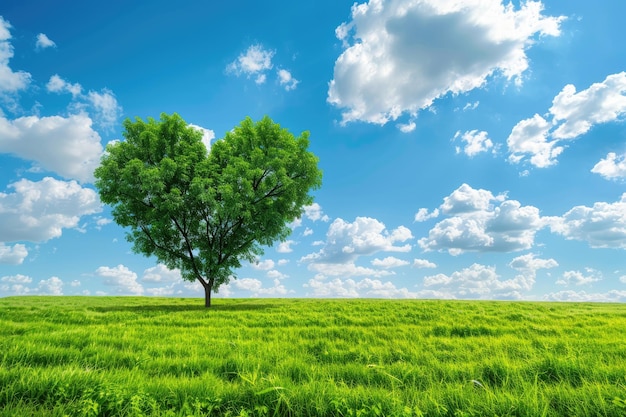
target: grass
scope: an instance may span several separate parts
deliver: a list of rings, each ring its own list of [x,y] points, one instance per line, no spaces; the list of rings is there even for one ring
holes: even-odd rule
[[[0,416],[26,415],[43,416],[361,416],[626,416],[626,305],[615,304],[446,301],[262,299],[219,299],[208,311],[195,299],[103,297],[18,297],[0,299]]]

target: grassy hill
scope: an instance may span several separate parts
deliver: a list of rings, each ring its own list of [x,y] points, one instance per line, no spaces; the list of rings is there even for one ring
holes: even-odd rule
[[[458,416],[626,416],[626,304],[442,301],[275,299],[218,299],[210,310],[203,309],[201,300],[162,298],[93,297],[17,297],[0,299],[0,416],[143,416]]]

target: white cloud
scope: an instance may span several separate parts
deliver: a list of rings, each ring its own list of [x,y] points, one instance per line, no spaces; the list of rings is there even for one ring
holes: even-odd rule
[[[324,222],[328,222],[330,220],[328,216],[323,213],[321,206],[317,203],[311,203],[313,204],[304,207],[304,216],[308,219],[314,221],[314,222],[320,220]]]
[[[81,94],[82,90],[82,86],[78,83],[72,84],[63,79],[57,74],[54,74],[49,80],[46,86],[47,91],[57,93],[70,93],[73,97],[77,97]]]
[[[14,120],[9,120],[0,115],[0,153],[10,153],[24,159],[34,161],[44,169],[56,173],[65,178],[78,180],[82,182],[93,182],[93,171],[99,164],[103,150],[99,134],[92,129],[92,121],[86,114],[76,114],[66,118],[59,116],[41,117],[33,116],[21,117]]]
[[[417,222],[423,222],[433,218],[435,218],[439,216],[439,209],[434,209],[430,214],[427,208],[420,208],[416,214],[415,213],[415,217],[414,221]]]
[[[577,286],[586,285],[602,280],[601,273],[592,269],[588,269],[586,275],[579,271],[568,271],[564,272],[562,277],[556,281],[556,284],[561,285],[565,285],[567,286],[572,284]]]
[[[107,129],[112,129],[121,113],[123,109],[119,105],[112,91],[104,89],[100,93],[93,91],[89,91],[86,97],[88,102],[93,106],[95,113],[95,119],[102,128]]]
[[[5,276],[0,279],[0,292],[5,293],[9,295],[22,295],[30,293],[32,290],[27,286],[32,282],[32,278],[24,275],[19,274],[12,276]]]
[[[313,234],[315,232],[312,229],[307,227],[303,233],[303,236],[309,236]]]
[[[436,268],[437,266],[436,264],[427,260],[423,259],[414,259],[413,266],[413,267],[418,268]]]
[[[33,288],[28,286],[33,281],[31,277],[19,274],[12,276],[5,276],[0,279],[0,292],[10,293],[12,295],[41,294],[39,295],[63,295],[63,290],[64,282],[59,278],[54,276],[44,280],[40,280],[37,286]]]
[[[8,246],[1,242],[0,243],[0,264],[20,265],[28,255],[28,251],[25,245],[21,244],[16,244],[13,246]],[[0,213],[0,218],[2,216]]]
[[[160,297],[173,295],[175,292],[175,285],[173,282],[172,284],[162,287],[152,288],[146,289],[146,293],[152,296],[155,296]]]
[[[592,207],[576,206],[560,217],[551,218],[550,227],[553,232],[563,235],[567,240],[578,240],[588,242],[591,247],[598,248],[617,248],[626,249],[626,193],[624,193],[619,201],[614,203],[596,202]]]
[[[78,228],[81,216],[100,212],[102,208],[98,196],[94,190],[82,187],[74,181],[66,182],[47,177],[37,183],[26,179],[22,179],[8,186],[16,192],[8,194],[0,192],[0,241],[6,242],[15,241],[23,241],[42,242],[62,235],[62,230],[66,228]]]
[[[464,111],[473,110],[477,108],[481,102],[477,101],[472,103],[468,102],[462,109]]]
[[[369,255],[379,252],[409,252],[412,246],[408,244],[396,247],[396,243],[402,243],[413,237],[409,229],[401,226],[391,232],[387,231],[384,224],[375,219],[366,217],[357,217],[355,221],[350,223],[338,218],[331,223],[328,230],[324,247],[318,252],[305,256],[301,260],[307,262],[330,264],[335,263],[348,263],[352,262],[361,255]]]
[[[288,241],[280,242],[276,248],[277,253],[289,253],[293,252],[293,250],[290,245],[296,244],[296,242],[292,240],[286,240]]]
[[[280,283],[279,279],[274,280],[274,287],[264,288],[263,284],[260,280],[251,278],[243,278],[235,280],[231,285],[232,285],[238,289],[251,292],[253,297],[264,296],[283,296],[288,294],[289,292],[284,285]]]
[[[507,140],[507,144],[510,152],[509,161],[513,163],[518,163],[530,156],[529,162],[536,167],[543,168],[556,164],[556,158],[561,154],[564,149],[562,146],[558,146],[556,141],[548,141],[549,133],[551,126],[544,118],[536,113],[532,118],[520,121],[513,129]]]
[[[97,218],[96,223],[96,224],[99,230],[101,227],[106,225],[112,223],[112,220],[108,218]]]
[[[211,147],[211,141],[215,138],[215,134],[213,130],[207,129],[193,124],[189,124],[189,127],[191,127],[201,132],[202,132],[203,136],[202,141],[205,146],[209,151]]]
[[[397,126],[400,131],[404,133],[408,133],[413,132],[416,128],[417,127],[415,121],[412,120],[405,124],[403,123],[398,123]]]
[[[529,290],[533,287],[536,280],[537,271],[541,269],[550,269],[558,266],[558,263],[553,259],[546,259],[536,258],[534,254],[530,253],[514,258],[509,264],[510,267],[520,272],[520,274],[515,277],[515,281],[517,281],[523,289]]]
[[[595,125],[620,120],[626,113],[626,71],[607,76],[603,82],[593,84],[587,89],[577,93],[574,85],[566,85],[554,99],[548,114],[552,119],[550,123],[537,114],[532,118],[520,121],[513,129],[507,141],[510,153],[509,162],[518,163],[527,159],[530,164],[541,168],[557,164],[557,157],[564,151],[563,141],[575,139],[586,133]],[[604,167],[600,166],[598,170],[609,169],[611,163],[607,162]]]
[[[49,92],[59,93],[68,93],[72,94],[73,101],[70,108],[79,114],[83,113],[88,106],[92,110],[96,123],[105,129],[110,130],[116,123],[122,111],[112,91],[104,89],[100,92],[90,91],[83,95],[82,92],[82,86],[78,83],[73,84],[63,79],[58,74],[54,74],[49,80],[46,87]]]
[[[301,226],[302,225],[303,217],[314,222],[320,221],[327,222],[331,219],[324,213],[321,206],[317,203],[313,203],[310,205],[303,207],[303,212],[301,216],[290,223],[288,226],[293,230]],[[308,234],[312,234],[312,230],[311,232]],[[304,235],[307,236],[307,234]]]
[[[248,78],[255,75],[255,82],[258,84],[263,84],[266,80],[266,76],[265,72],[272,68],[272,59],[275,53],[274,51],[264,49],[261,44],[252,45],[226,68],[227,72],[231,72],[237,75],[246,75]]]
[[[587,293],[583,291],[578,292],[569,290],[546,294],[543,300],[550,301],[584,302],[619,302],[621,303],[626,302],[626,291],[611,290],[605,293]]]
[[[250,265],[255,269],[260,270],[265,270],[265,271],[273,269],[275,265],[274,261],[270,259],[267,259],[262,261],[258,261],[254,263]]]
[[[338,263],[332,263],[317,262],[309,264],[308,269],[319,274],[315,275],[317,279],[323,279],[330,276],[352,277],[357,276],[380,277],[394,275],[393,271],[382,270],[358,266],[352,262]]]
[[[39,33],[36,38],[36,48],[41,49],[45,49],[51,47],[56,47],[56,43],[49,39],[48,36],[43,33]]]
[[[626,275],[624,275],[619,278],[620,282],[626,284]]]
[[[560,93],[554,98],[552,107],[548,110],[553,116],[553,122],[561,122],[552,135],[556,139],[569,139],[578,137],[588,132],[593,125],[615,121],[626,114],[626,72],[608,75],[602,83],[594,83],[587,89],[577,93],[574,85],[566,85]]]
[[[32,278],[28,276],[17,274],[18,275],[10,276],[5,276],[1,278],[0,277],[0,282],[12,283],[15,284],[29,284],[32,282]]]
[[[558,266],[558,263],[553,259],[546,259],[536,258],[534,254],[530,253],[525,255],[519,256],[513,259],[509,264],[510,267],[520,271],[535,272],[540,269],[548,269],[553,268]]]
[[[133,272],[125,266],[121,264],[113,268],[104,266],[99,267],[94,273],[98,276],[104,278],[103,283],[106,285],[116,287],[116,292],[124,294],[131,294],[140,295],[144,293],[144,289],[142,285],[137,282],[137,274]]]
[[[62,291],[64,283],[60,278],[56,277],[52,277],[48,279],[40,281],[35,291],[35,292],[39,294],[50,295],[63,295],[63,291]]]
[[[159,283],[164,283],[177,282],[182,279],[181,273],[179,269],[172,270],[168,268],[163,264],[157,264],[156,266],[149,268],[145,270],[142,278],[142,282]]]
[[[490,76],[500,74],[508,79],[518,80],[528,67],[526,51],[534,42],[537,36],[558,36],[560,22],[565,18],[542,15],[543,3],[536,1],[524,2],[518,10],[510,3],[506,6],[499,0],[442,1],[438,0],[411,1],[405,0],[372,0],[368,3],[352,5],[352,20],[336,28],[336,35],[346,48],[335,62],[334,77],[329,86],[328,101],[343,110],[342,122],[362,121],[383,124],[396,119],[403,113],[408,113],[413,117],[419,110],[430,107],[434,100],[449,93],[459,94],[484,86]]]
[[[432,287],[442,290],[460,298],[499,299],[518,299],[522,298],[520,291],[530,289],[525,281],[518,276],[514,279],[502,280],[496,272],[495,266],[487,266],[475,263],[469,267],[454,272],[450,275],[440,274],[424,277],[423,283],[425,287]]]
[[[618,156],[615,152],[610,152],[605,159],[600,160],[592,169],[591,172],[599,174],[606,179],[613,180],[626,178],[626,153]]]
[[[419,293],[411,292],[405,288],[398,288],[390,281],[384,282],[367,278],[360,281],[349,279],[344,280],[337,278],[330,281],[324,281],[312,279],[303,287],[308,288],[313,292],[307,295],[318,297],[349,298],[364,297],[387,298],[417,298]]]
[[[409,265],[409,261],[402,260],[395,257],[390,256],[383,259],[376,258],[371,261],[372,265],[377,267],[381,267],[386,269],[395,268],[403,266]]]
[[[78,287],[81,286],[81,282],[77,280],[73,280],[72,282],[71,280],[70,286],[74,287]]]
[[[0,16],[0,96],[6,93],[10,94],[24,89],[30,84],[31,78],[31,74],[24,71],[20,71],[14,72],[9,66],[10,59],[14,56],[13,47],[9,41],[11,38],[10,30],[11,26],[8,21],[4,20],[2,16]]]
[[[471,158],[480,153],[488,151],[494,147],[493,142],[488,137],[487,132],[483,131],[471,130],[473,131],[466,131],[462,135],[460,131],[457,131],[454,137],[455,140],[459,138],[465,143],[463,150],[464,153]],[[457,153],[461,153],[461,148],[457,146]]]
[[[540,215],[538,209],[532,206],[522,206],[518,201],[506,199],[506,195],[495,196],[489,191],[481,189],[475,190],[467,184],[463,184],[449,196],[445,198],[440,208],[441,213],[448,215],[449,217],[437,223],[429,232],[428,237],[422,238],[417,242],[424,251],[437,250],[446,250],[453,255],[457,255],[467,251],[490,252],[500,252],[517,251],[531,248],[534,243],[534,239],[536,232],[545,226],[546,222]]]
[[[279,78],[280,85],[284,87],[286,91],[294,90],[299,82],[299,80],[295,79],[289,71],[284,69],[280,69],[277,73]]]
[[[443,203],[440,207],[442,213],[447,215],[464,214],[491,210],[493,207],[493,202],[500,201],[504,201],[505,195],[494,196],[489,190],[479,189],[474,189],[469,185],[464,183],[457,189],[450,194],[450,196],[445,197]]]
[[[267,272],[266,274],[268,278],[276,280],[281,280],[289,277],[289,276],[285,274],[278,271],[278,270],[273,269],[268,271]]]

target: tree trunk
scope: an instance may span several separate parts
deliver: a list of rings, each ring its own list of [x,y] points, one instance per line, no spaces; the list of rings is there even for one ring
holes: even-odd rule
[[[208,308],[211,306],[211,296],[212,288],[214,283],[214,279],[212,279],[206,280],[199,276],[196,276],[197,280],[200,282],[204,289],[205,293],[205,307]]]
[[[204,288],[205,292],[205,307],[208,308],[211,306],[211,295],[212,289],[210,285],[206,285]]]

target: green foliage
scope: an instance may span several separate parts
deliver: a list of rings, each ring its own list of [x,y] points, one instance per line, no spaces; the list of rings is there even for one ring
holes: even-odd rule
[[[162,114],[159,122],[149,118],[147,122],[137,118],[134,122],[128,119],[124,123],[124,140],[107,146],[107,152],[95,172],[96,184],[102,201],[113,206],[113,217],[118,224],[131,229],[128,237],[137,253],[156,257],[171,269],[179,268],[187,281],[199,280],[209,293],[228,281],[243,260],[252,260],[262,253],[262,247],[286,238],[290,231],[286,224],[301,216],[303,206],[313,202],[309,191],[321,186],[321,173],[317,166],[318,159],[308,149],[308,131],[297,138],[267,117],[255,123],[249,117],[222,139],[215,142],[209,153],[201,140],[203,134],[186,124],[180,116]]]
[[[71,416],[415,416],[624,416],[626,411],[626,354],[623,346],[623,330],[626,326],[626,306],[616,304],[369,300],[303,300],[293,299],[221,300],[208,312],[194,300],[151,298],[16,297],[0,299],[0,415]]]

